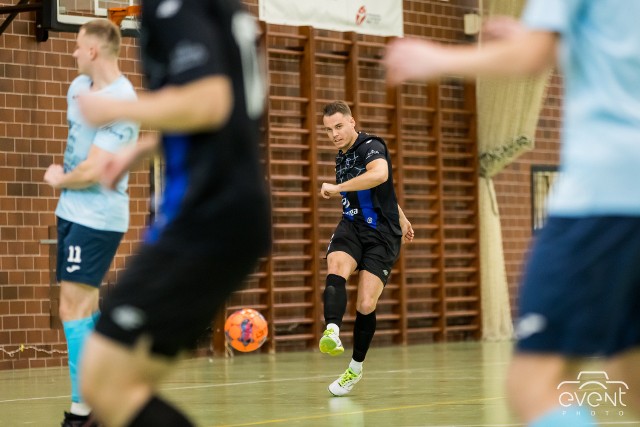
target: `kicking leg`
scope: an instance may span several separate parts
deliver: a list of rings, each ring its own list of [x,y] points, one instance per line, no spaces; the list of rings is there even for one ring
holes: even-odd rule
[[[326,280],[326,286],[323,294],[324,304],[324,314],[326,326],[326,330],[320,340],[319,345],[320,351],[334,356],[344,353],[344,348],[339,338],[339,332],[346,309],[347,302],[346,283],[347,279],[357,267],[356,261],[351,256],[344,252],[337,251],[331,253],[327,256],[328,266],[328,274]]]

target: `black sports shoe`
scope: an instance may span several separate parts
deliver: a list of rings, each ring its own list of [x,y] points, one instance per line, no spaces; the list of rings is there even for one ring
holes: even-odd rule
[[[70,413],[65,411],[64,414],[64,419],[62,423],[61,422],[61,427],[99,427],[99,426],[90,414],[87,416],[83,416]]]

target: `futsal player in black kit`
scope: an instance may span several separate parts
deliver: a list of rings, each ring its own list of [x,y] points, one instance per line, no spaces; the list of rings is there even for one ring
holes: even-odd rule
[[[411,225],[398,205],[393,183],[391,159],[385,143],[381,138],[354,130],[356,124],[348,105],[342,101],[336,101],[326,105],[323,110],[323,123],[327,134],[339,151],[336,160],[336,184],[322,183],[321,194],[323,198],[342,197],[343,215],[330,241],[327,253],[328,272],[324,294],[324,313],[326,328],[319,344],[320,351],[335,356],[345,352],[338,334],[346,308],[347,296],[345,287],[348,278],[355,270],[359,270],[355,323],[353,334],[353,355],[349,366],[345,372],[329,386],[330,393],[336,396],[346,395],[362,377],[362,365],[376,329],[376,305],[389,277],[392,268],[399,255],[402,240],[410,242],[414,235]]]
[[[87,344],[82,363],[82,391],[99,421],[107,427],[134,426],[193,426],[186,416],[157,395],[158,383],[176,363],[180,354],[191,348],[230,294],[240,286],[260,256],[266,255],[270,242],[270,215],[263,171],[259,164],[259,128],[264,102],[264,80],[258,66],[255,48],[256,22],[235,0],[143,0],[142,5],[141,46],[143,63],[150,92],[141,94],[137,101],[124,102],[87,95],[79,99],[83,114],[91,123],[100,124],[126,118],[161,132],[160,144],[166,162],[164,199],[156,221],[150,228],[145,241],[106,301],[103,314]],[[110,185],[139,158],[153,150],[156,143],[150,138],[141,140],[134,149],[120,153],[105,169],[103,184]]]

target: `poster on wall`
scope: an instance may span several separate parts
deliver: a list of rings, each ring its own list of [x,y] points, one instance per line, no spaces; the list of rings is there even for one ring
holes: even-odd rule
[[[403,0],[259,0],[259,19],[269,23],[296,26],[312,26],[316,28],[341,31],[352,31],[364,34],[384,36],[403,36]]]

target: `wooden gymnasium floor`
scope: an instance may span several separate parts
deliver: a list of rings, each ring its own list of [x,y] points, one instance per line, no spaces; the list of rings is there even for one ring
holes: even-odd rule
[[[472,342],[377,348],[371,348],[365,367],[364,377],[349,396],[340,398],[330,397],[326,388],[346,367],[350,358],[350,352],[335,358],[315,352],[243,355],[232,358],[195,359],[182,362],[177,371],[163,384],[162,393],[181,407],[201,426],[382,426],[520,426],[507,409],[503,385],[511,352],[511,343],[482,343]],[[67,367],[0,372],[0,426],[59,426],[63,409],[68,409],[69,397]],[[623,416],[615,410],[606,415],[604,409],[597,415],[603,425],[640,425],[640,418],[636,418],[625,409]]]

